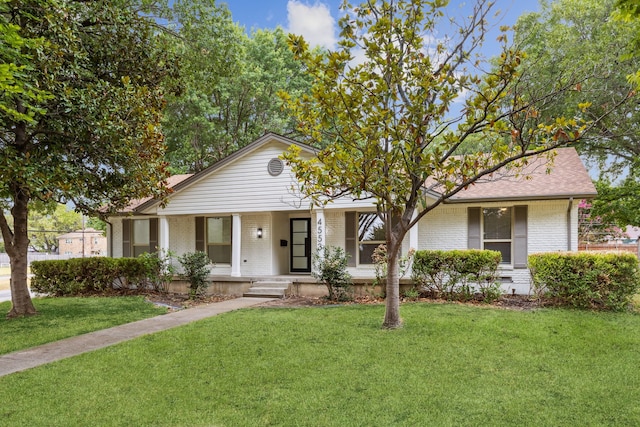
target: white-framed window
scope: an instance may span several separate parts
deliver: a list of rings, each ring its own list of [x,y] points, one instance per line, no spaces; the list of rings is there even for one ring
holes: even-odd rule
[[[148,219],[134,219],[132,222],[132,253],[134,257],[137,257],[143,253],[151,253],[150,242],[150,224]]]
[[[511,207],[497,207],[493,208],[482,208],[482,224],[483,228],[482,233],[483,238],[482,245],[482,249],[499,251],[502,255],[502,259],[501,264],[512,265],[513,225],[513,213]]]
[[[215,264],[231,264],[232,248],[231,249],[232,237],[232,220],[231,216],[226,216],[222,217],[210,217],[206,218],[206,245],[209,257]]]
[[[385,224],[376,212],[358,212],[358,258],[359,264],[373,264],[373,260],[372,257],[375,250],[380,244],[386,244],[385,229]]]
[[[69,244],[73,243],[73,240],[71,238],[67,238],[65,241],[65,243]]]

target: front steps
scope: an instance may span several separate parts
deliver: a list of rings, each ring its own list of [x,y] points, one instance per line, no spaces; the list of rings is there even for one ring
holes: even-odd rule
[[[258,281],[253,283],[250,289],[242,295],[245,297],[266,298],[284,298],[285,294],[292,282],[288,281]]]

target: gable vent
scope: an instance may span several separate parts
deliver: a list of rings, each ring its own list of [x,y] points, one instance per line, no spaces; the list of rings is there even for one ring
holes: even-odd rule
[[[284,167],[283,161],[277,158],[274,158],[269,161],[268,166],[268,171],[270,175],[275,176],[276,176],[280,175],[283,171]]]

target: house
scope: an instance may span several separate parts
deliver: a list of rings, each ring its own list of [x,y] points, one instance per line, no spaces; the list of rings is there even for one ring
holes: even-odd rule
[[[78,230],[61,235],[57,237],[58,243],[58,252],[62,255],[67,255],[75,257],[103,256],[107,254],[107,238],[102,231],[96,230],[92,228],[87,228],[82,230]]]
[[[268,134],[198,174],[174,176],[170,184],[174,190],[165,206],[152,199],[134,201],[120,216],[109,218],[109,254],[115,257],[135,256],[156,249],[181,254],[198,250],[206,251],[215,263],[212,280],[216,292],[224,285],[235,286],[242,293],[255,281],[287,278],[295,284],[311,283],[312,249],[322,245],[339,246],[350,254],[349,269],[356,282],[370,280],[375,276],[370,254],[384,240],[372,201],[344,199],[337,200],[323,208],[312,207],[295,192],[296,180],[289,168],[278,157],[292,144],[300,145],[305,156],[315,155],[312,148],[275,134]],[[527,267],[527,255],[536,252],[578,250],[578,204],[582,199],[595,197],[596,191],[582,162],[573,148],[558,149],[552,171],[548,174],[546,159],[531,160],[523,175],[531,174],[529,179],[506,175],[471,186],[428,214],[405,237],[402,250],[483,248],[498,250],[503,254],[501,274],[506,292],[528,293],[530,279]]]

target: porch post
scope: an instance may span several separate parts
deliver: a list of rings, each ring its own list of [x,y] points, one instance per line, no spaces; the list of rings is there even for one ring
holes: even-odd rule
[[[158,251],[161,256],[166,256],[169,250],[169,225],[168,220],[166,216],[159,216],[159,224],[158,229],[159,227],[158,234],[159,232],[158,241]]]
[[[231,271],[231,276],[236,277],[240,277],[241,275],[241,218],[240,214],[232,214],[232,248]]]
[[[419,224],[417,224],[409,230],[409,249],[413,249],[417,250],[419,249],[418,245],[419,235]],[[412,215],[412,220],[416,219],[417,213],[414,209],[413,217]]]

